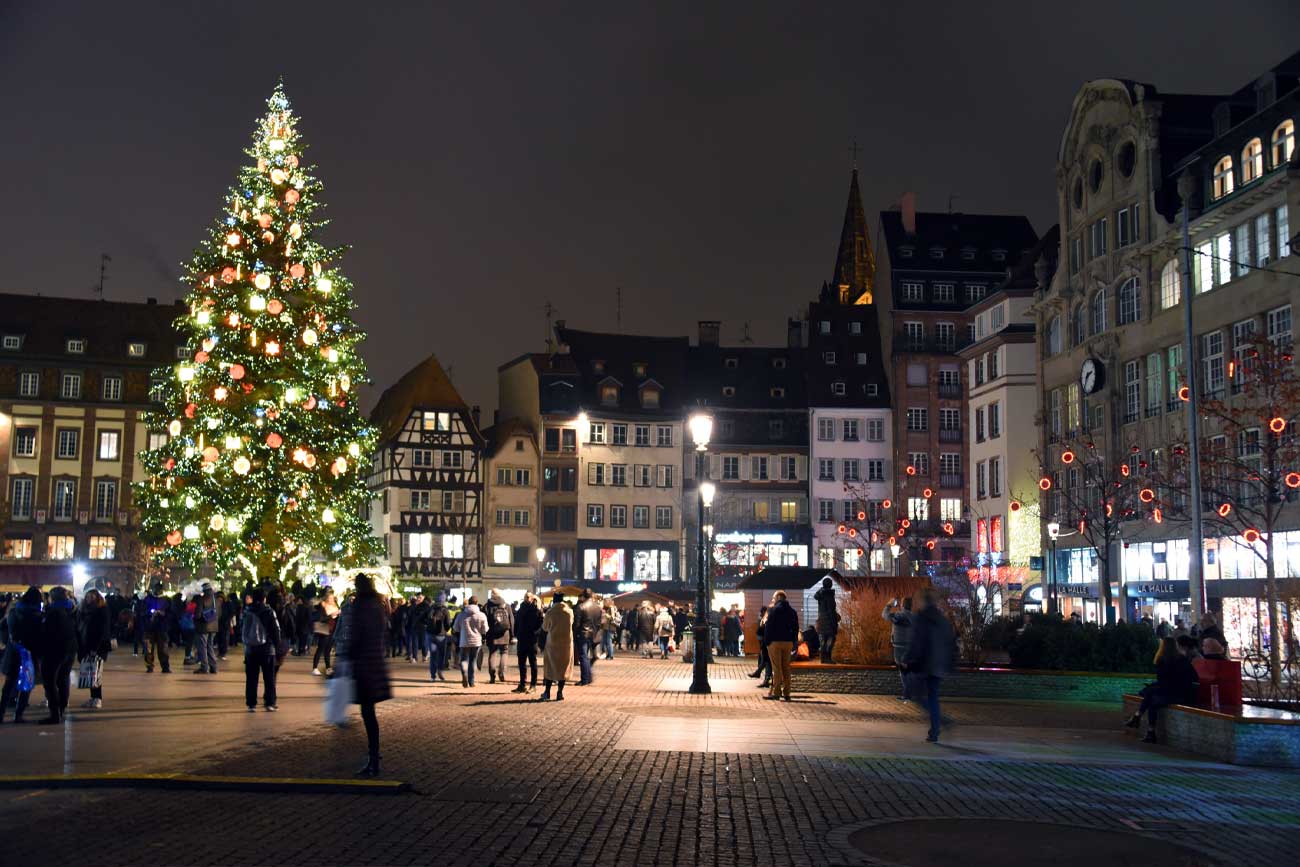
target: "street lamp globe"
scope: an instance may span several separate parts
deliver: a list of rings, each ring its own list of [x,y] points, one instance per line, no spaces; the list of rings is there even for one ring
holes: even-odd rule
[[[1048,523],[1046,527],[1049,538],[1055,540],[1060,536],[1060,523],[1052,521]]]
[[[890,547],[891,554],[894,559],[897,559],[899,556],[901,551],[901,547],[897,544],[891,544]]]
[[[706,413],[696,413],[690,417],[688,424],[692,438],[698,451],[705,451],[710,440],[713,423],[712,417]]]
[[[716,491],[716,487],[711,481],[703,481],[699,487],[699,492],[702,500],[705,507],[711,507]]]
[[[546,549],[543,547],[538,547],[535,552],[535,556],[538,563],[543,563],[546,558]]]

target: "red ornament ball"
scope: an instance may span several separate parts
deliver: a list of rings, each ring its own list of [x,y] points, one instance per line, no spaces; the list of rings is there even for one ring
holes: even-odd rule
[[[303,404],[303,408],[310,411],[315,409],[317,405],[317,401],[315,396],[310,396]]]
[[[203,451],[202,456],[205,462],[215,463],[219,457],[219,452],[214,446],[208,446]]]
[[[168,458],[165,463],[164,466],[165,469],[171,471],[175,466],[175,460],[172,458]]]
[[[257,218],[257,222],[260,228],[265,229],[269,229],[273,219],[271,214],[267,213],[260,213]]]
[[[209,353],[205,351],[201,350],[195,353],[194,359],[197,364],[205,364],[209,359]]]
[[[284,307],[283,303],[277,299],[273,299],[267,303],[267,312],[272,315],[278,315],[283,311]]]
[[[190,403],[185,406],[184,413],[187,418],[193,419],[197,411],[197,407],[195,403]]]
[[[295,279],[302,279],[305,275],[305,267],[300,263],[294,263],[289,270],[290,276]]]
[[[233,283],[236,278],[236,272],[235,268],[229,266],[222,269],[221,274],[221,279],[223,283],[229,284]]]
[[[248,394],[253,391],[253,387],[251,383],[245,382],[241,384],[242,393]]]
[[[266,436],[266,444],[272,448],[281,448],[284,439],[278,433],[272,432]]]
[[[297,203],[300,198],[300,193],[295,189],[291,188],[286,191],[284,199],[287,204],[292,205]]]
[[[176,546],[180,544],[182,540],[182,536],[181,532],[177,530],[173,530],[167,534],[166,539],[169,546]]]
[[[246,373],[245,368],[239,364],[232,364],[229,369],[229,374],[232,379],[237,381],[243,379]]]

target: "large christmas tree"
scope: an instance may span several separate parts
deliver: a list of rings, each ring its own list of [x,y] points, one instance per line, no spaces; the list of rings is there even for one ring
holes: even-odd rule
[[[194,568],[210,562],[225,576],[244,568],[252,577],[281,578],[316,557],[347,567],[374,561],[378,548],[362,512],[369,495],[364,481],[375,439],[357,408],[356,391],[367,375],[357,348],[364,337],[351,318],[351,286],[335,265],[343,249],[323,246],[316,236],[322,225],[319,180],[303,158],[304,146],[283,88],[277,87],[246,151],[252,162],[243,168],[215,226],[186,269],[188,312],[177,321],[189,347],[185,358],[160,372],[163,410],[150,417],[151,429],[169,433],[166,444],[140,455],[149,478],[134,491],[145,541],[161,546],[160,557]]]

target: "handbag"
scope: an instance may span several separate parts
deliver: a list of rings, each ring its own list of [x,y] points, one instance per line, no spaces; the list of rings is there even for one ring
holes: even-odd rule
[[[337,726],[345,726],[348,722],[348,706],[353,703],[355,695],[355,681],[350,672],[350,666],[346,663],[339,663],[343,671],[336,671],[335,675],[328,681],[326,698],[324,706],[324,715],[326,723]]]
[[[82,689],[99,688],[102,683],[102,666],[103,660],[97,655],[90,655],[82,661],[78,673],[77,688]]]
[[[28,650],[20,644],[15,643],[19,656],[17,687],[20,692],[27,693],[33,691],[36,682],[35,669],[32,658]]]

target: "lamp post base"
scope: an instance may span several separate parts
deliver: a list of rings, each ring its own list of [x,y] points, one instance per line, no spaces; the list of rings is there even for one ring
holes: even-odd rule
[[[701,623],[697,621],[693,628],[692,634],[693,650],[693,677],[688,691],[693,694],[711,694],[711,688],[708,678],[708,667],[710,643],[709,630],[707,623]]]

